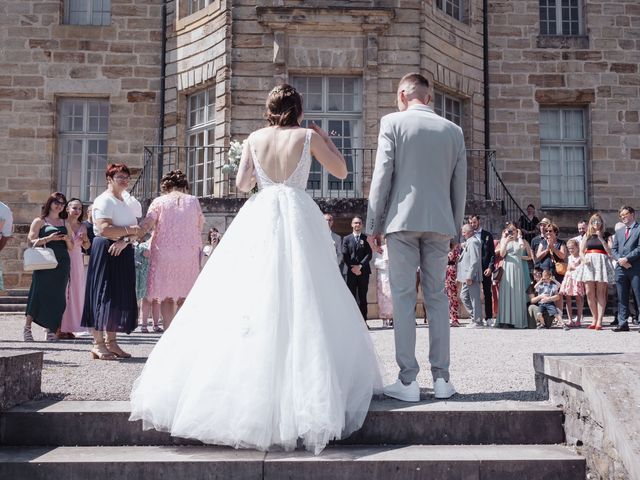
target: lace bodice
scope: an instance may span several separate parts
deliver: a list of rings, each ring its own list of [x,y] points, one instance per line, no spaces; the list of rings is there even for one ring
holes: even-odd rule
[[[267,187],[277,185],[283,185],[304,190],[306,187],[311,164],[310,142],[312,130],[307,129],[303,148],[301,156],[296,167],[290,176],[284,182],[276,182],[270,179],[262,167],[259,160],[254,146],[249,137],[249,144],[256,173],[258,188],[261,190]]]

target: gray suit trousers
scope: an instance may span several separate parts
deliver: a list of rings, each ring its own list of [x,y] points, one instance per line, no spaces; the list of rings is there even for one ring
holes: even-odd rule
[[[480,290],[480,282],[473,281],[471,285],[468,285],[463,281],[460,296],[461,300],[465,308],[469,313],[473,322],[480,325],[482,324],[482,306]]]
[[[445,289],[445,278],[450,236],[433,232],[394,232],[386,235],[389,260],[389,273],[394,312],[394,327],[396,354],[396,359],[400,369],[399,378],[405,384],[416,380],[420,368],[415,355],[416,339],[415,309],[417,298],[415,279],[417,268],[421,268],[421,281],[424,300],[429,322],[429,359],[434,380],[441,377],[449,381],[450,347],[449,304]]]

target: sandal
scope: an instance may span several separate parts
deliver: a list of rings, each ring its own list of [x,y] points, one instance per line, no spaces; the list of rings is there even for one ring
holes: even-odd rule
[[[149,333],[149,331],[146,325],[142,325],[144,326],[141,326],[140,331],[142,333]]]
[[[32,331],[30,326],[25,326],[23,329],[23,341],[26,342],[34,342]]]
[[[158,326],[153,326],[153,332],[158,333],[163,333],[164,331],[162,327]]]
[[[100,342],[101,343],[94,342],[93,347],[90,352],[93,359],[104,360],[116,360],[117,358],[113,353],[106,349],[104,341]]]

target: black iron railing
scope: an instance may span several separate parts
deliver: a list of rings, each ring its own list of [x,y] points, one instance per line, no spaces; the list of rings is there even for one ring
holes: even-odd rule
[[[190,183],[191,193],[199,197],[232,198],[242,198],[248,195],[237,190],[235,186],[235,175],[227,170],[229,148],[217,146],[194,147],[165,145],[144,147],[144,166],[130,192],[143,202],[160,195],[160,178],[168,171],[179,169],[186,173]],[[349,173],[345,179],[341,180],[323,171],[321,166],[317,161],[313,160],[306,190],[315,198],[363,198],[368,196],[368,182],[364,181],[371,178],[375,161],[375,148],[354,148],[341,150],[346,160]],[[468,167],[467,194],[469,200],[488,200],[498,203],[504,220],[516,220],[524,213],[503,182],[495,166],[496,154],[494,150],[467,150]]]

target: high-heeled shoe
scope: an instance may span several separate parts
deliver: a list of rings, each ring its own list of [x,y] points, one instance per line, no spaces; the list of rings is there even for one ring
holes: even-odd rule
[[[107,340],[106,342],[106,346],[107,350],[116,356],[120,358],[130,358],[131,354],[122,350],[115,340]]]
[[[594,330],[601,330],[603,329],[601,325],[598,325],[594,327]]]
[[[107,349],[104,342],[94,342],[93,347],[90,352],[93,359],[106,360],[115,360],[118,358],[114,354]]]
[[[588,329],[592,329],[592,330],[596,329],[596,325],[592,323],[593,324],[591,324],[586,328]]]

